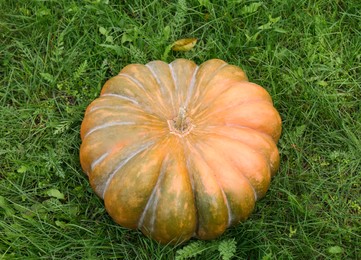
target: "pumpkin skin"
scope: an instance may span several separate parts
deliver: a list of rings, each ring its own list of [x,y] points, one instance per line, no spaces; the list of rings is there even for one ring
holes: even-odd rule
[[[281,117],[273,105],[271,97],[264,88],[248,81],[244,72],[239,68],[218,59],[209,60],[198,66],[194,62],[184,59],[178,59],[169,64],[159,61],[153,61],[145,65],[133,64],[124,67],[118,75],[108,80],[102,88],[101,95],[88,106],[81,127],[80,163],[96,194],[104,200],[106,210],[115,222],[126,228],[139,229],[146,235],[162,243],[181,243],[193,237],[206,240],[218,237],[230,226],[246,220],[254,208],[255,202],[266,194],[272,177],[279,168],[279,154],[276,146],[281,133]]]

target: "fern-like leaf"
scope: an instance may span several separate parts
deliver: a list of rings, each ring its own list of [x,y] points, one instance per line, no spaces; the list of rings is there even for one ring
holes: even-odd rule
[[[131,57],[131,61],[132,63],[136,63],[145,64],[147,61],[147,57],[146,53],[145,53],[140,49],[133,45],[130,45],[129,50],[130,55]]]
[[[88,67],[87,60],[84,60],[84,61],[78,68],[74,73],[73,76],[74,80],[77,80],[83,75],[87,68]]]
[[[195,256],[200,254],[208,248],[206,244],[202,241],[195,241],[183,247],[182,249],[178,250],[177,251],[175,259],[177,260],[181,260],[188,259]]]
[[[53,54],[54,56],[50,59],[56,63],[60,63],[63,59],[64,49],[64,37],[65,33],[63,31],[58,37],[56,44],[54,47]]]
[[[236,241],[233,239],[227,239],[222,241],[221,241],[218,246],[218,250],[222,258],[222,260],[229,260],[235,255],[236,249]]]
[[[53,84],[55,81],[55,80],[54,76],[48,73],[40,73],[40,75],[43,79],[49,83]]]
[[[235,255],[236,249],[236,241],[233,239],[228,239],[224,240],[202,241],[195,241],[191,243],[179,250],[177,250],[175,260],[182,260],[192,258],[198,255],[215,251],[218,251],[220,256],[222,260],[228,260],[232,259]]]

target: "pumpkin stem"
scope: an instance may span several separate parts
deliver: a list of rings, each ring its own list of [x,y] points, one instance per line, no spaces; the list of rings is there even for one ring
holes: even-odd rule
[[[176,129],[180,130],[179,131],[183,132],[186,127],[187,127],[186,116],[186,109],[185,107],[181,107],[179,110],[178,116],[176,117],[174,125]]]
[[[182,137],[188,134],[193,128],[193,126],[189,117],[187,117],[187,112],[186,107],[180,107],[179,111],[178,116],[171,120],[168,120],[168,125],[171,133],[175,134],[181,137]]]

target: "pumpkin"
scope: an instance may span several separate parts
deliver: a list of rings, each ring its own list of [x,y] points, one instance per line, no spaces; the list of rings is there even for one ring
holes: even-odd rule
[[[255,202],[266,195],[272,177],[279,167],[279,154],[276,145],[281,133],[281,119],[267,91],[259,85],[249,82],[243,70],[218,59],[209,60],[198,66],[194,62],[184,59],[178,59],[169,64],[161,61],[152,61],[145,65],[133,64],[124,67],[118,75],[108,80],[103,87],[100,96],[87,107],[81,127],[80,163],[96,194],[104,200],[105,208],[114,221],[126,228],[140,230],[146,235],[164,244],[185,242],[192,237],[206,240],[218,237],[229,227],[248,218],[255,206]]]

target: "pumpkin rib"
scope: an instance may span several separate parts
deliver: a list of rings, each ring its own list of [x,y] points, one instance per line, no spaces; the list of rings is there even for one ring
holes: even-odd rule
[[[84,139],[94,132],[101,130],[104,130],[102,129],[114,126],[120,126],[135,125],[135,122],[127,122],[119,121],[121,122],[116,122],[106,123],[102,125],[92,128],[92,129],[85,133],[83,139]]]
[[[100,105],[95,106],[87,112],[87,114],[102,113],[98,111],[100,110],[104,110],[104,112],[108,112],[113,111],[111,112],[122,114],[120,113],[126,114],[124,113],[131,114],[136,114],[139,118],[139,116],[143,116],[144,118],[144,114],[156,118],[158,121],[158,118],[152,114],[149,114],[144,111],[141,111],[140,108],[134,107],[131,105],[123,104],[121,105],[114,105],[110,106]],[[127,109],[126,110],[126,111],[123,110]],[[148,117],[147,120],[148,122]]]
[[[172,63],[169,63],[168,66],[171,73],[172,79],[173,79],[173,83],[175,88],[175,92],[178,93],[178,86],[174,70],[172,66]]]
[[[276,163],[276,166],[279,165],[279,154],[276,143],[271,136],[263,132],[250,128],[246,127],[240,127],[242,126],[238,127],[233,127],[231,128],[238,129],[243,129],[247,131],[245,132],[247,133],[258,136],[260,138],[270,146],[267,149],[269,150],[266,154],[263,149],[262,152],[266,158],[269,158],[269,160],[272,176],[273,177],[278,168],[279,167],[274,167],[273,163]],[[251,142],[245,142],[245,140],[240,140],[237,134],[237,137],[232,137],[222,132],[218,132],[223,129],[221,128],[211,128],[212,131],[208,131],[207,133],[219,135],[230,138],[234,139],[250,147],[255,151],[259,151],[260,148],[252,147],[256,144],[254,142],[250,143]],[[276,160],[272,162],[272,155],[273,157],[275,152],[277,153]],[[251,140],[252,136],[246,138],[246,140]],[[241,134],[243,135],[246,133]]]
[[[260,133],[264,135],[270,136],[267,132],[257,129],[251,128],[253,127],[245,126],[236,124],[232,124],[226,123],[228,124],[223,125],[227,127],[238,128],[242,128],[249,129],[254,131],[258,131]],[[272,136],[271,137],[272,139]]]
[[[195,205],[190,203],[192,195],[192,188],[188,181],[187,170],[184,159],[184,155],[179,145],[177,150],[165,151],[166,155],[163,162],[163,169],[164,173],[160,179],[159,177],[159,187],[153,193],[155,197],[150,200],[148,208],[145,212],[145,216],[141,230],[146,234],[154,238],[163,243],[167,243],[178,239],[181,241],[188,240],[194,233],[196,222],[196,212]],[[172,137],[168,145],[174,146],[178,138]]]
[[[244,71],[236,66],[226,63],[222,65],[216,70],[212,74],[204,85],[202,83],[202,89],[205,90],[201,92],[202,96],[201,94],[194,103],[199,104],[193,109],[196,110],[204,103],[203,99],[204,99],[206,94],[210,91],[216,90],[220,92],[216,95],[215,94],[215,99],[217,99],[221,93],[223,93],[233,86],[233,84],[243,82],[248,82],[248,80],[246,76]],[[220,90],[220,86],[217,84],[215,84],[216,86],[210,89],[209,88],[210,84],[213,83],[214,85],[214,82],[212,82],[216,76],[218,76],[223,70],[227,70],[227,67],[232,69],[236,68],[236,70],[241,72],[243,73],[245,78],[244,79],[240,79],[236,78],[235,79],[231,79],[231,82],[226,85],[224,89]]]
[[[131,80],[129,75],[122,73],[124,74],[114,76],[107,81],[106,82],[103,87],[100,94],[100,98],[104,96],[111,96],[119,98],[125,100],[125,99],[130,100],[137,103],[140,108],[145,111],[150,112],[144,104],[148,104],[154,102],[151,97],[141,85],[137,84]]]
[[[216,135],[222,137],[222,138],[226,138],[232,141],[236,141],[246,146],[250,150],[262,156],[268,162],[269,168],[271,168],[270,163],[270,159],[268,155],[267,157],[264,153],[260,152],[252,147],[248,144],[238,139],[225,135],[218,133],[213,133],[211,134]],[[255,200],[256,202],[259,198],[256,191],[247,176],[245,175],[241,172],[242,176],[244,176],[252,188],[252,189],[254,193]],[[232,162],[232,159],[230,158],[226,159]],[[272,177],[271,175],[270,177]]]
[[[131,104],[120,104],[118,105],[114,104],[109,106],[103,105],[99,105],[87,112],[87,117],[90,118],[85,120],[92,121],[92,125],[96,126],[100,126],[102,121],[119,121],[134,122],[134,125],[141,127],[152,127],[157,128],[162,127],[166,125],[166,120],[159,118],[159,116],[151,111],[146,111],[139,107],[134,106]],[[105,118],[108,117],[108,119]]]
[[[197,209],[197,205],[195,191],[195,187],[194,180],[192,174],[191,170],[190,172],[190,167],[189,163],[190,159],[191,161],[190,156],[187,156],[187,157],[186,161],[185,166],[187,170],[187,174],[191,184],[191,187],[194,207]],[[198,210],[195,211],[196,216],[196,220],[195,231],[194,231],[192,236],[195,236],[199,227],[199,217]]]
[[[109,152],[106,152],[104,153],[96,159],[92,161],[92,163],[90,165],[90,171],[93,171],[96,166],[97,165],[103,161],[109,154]]]
[[[241,143],[246,146],[251,150],[263,156],[266,160],[267,161],[269,161],[268,156],[264,153],[259,151],[253,147],[249,144],[239,139],[229,136],[225,134],[214,131],[201,131],[208,136],[211,134],[212,135],[218,136],[220,137],[224,137],[233,141],[237,141],[237,142]],[[260,131],[249,127],[239,126],[235,127],[237,128],[246,129],[250,131],[254,132],[254,134],[257,134],[265,137],[271,139],[273,144],[275,144],[275,143],[271,137],[266,133]]]
[[[215,125],[211,126],[208,128],[201,131],[202,130],[198,129],[199,133],[207,134],[210,133],[216,133],[217,130],[222,127],[227,128],[243,129],[248,130],[266,137],[266,138],[270,138],[275,145],[276,143],[272,137],[272,136],[267,133],[257,129],[254,129],[250,127],[241,125],[233,124],[223,124],[221,125]]]
[[[269,156],[268,156],[263,152],[258,151],[260,150],[253,149],[255,148],[250,145],[250,144],[236,138],[234,138],[230,136],[224,135],[226,134],[216,133],[212,133],[213,135],[217,135],[221,137],[223,137],[229,139],[233,141],[237,141],[237,142],[241,143],[246,146],[251,150],[254,152],[259,154],[263,156],[266,160],[267,161],[270,163],[270,159]]]
[[[215,128],[221,126],[223,126],[233,128],[250,129],[248,130],[256,131],[266,136],[270,136],[269,134],[263,131],[246,126],[234,124],[224,124],[220,125],[212,125],[211,127]],[[203,134],[214,133],[211,131],[202,129],[202,131],[199,126],[197,129],[197,124],[194,129],[197,134]]]
[[[89,129],[82,129],[82,143],[80,149],[80,161],[83,169],[88,172],[90,171],[90,164],[106,152],[110,153],[113,158],[119,150],[125,151],[130,149],[131,147],[143,144],[152,140],[159,140],[167,131],[162,127],[148,126],[146,125],[142,126],[131,124],[133,125],[112,125],[114,126],[95,131],[85,136],[86,131],[89,132]],[[102,140],[105,135],[108,139]]]
[[[204,113],[208,112],[214,108],[220,107],[222,110],[215,110],[221,112],[227,109],[232,108],[238,105],[248,103],[261,101],[268,102],[273,105],[272,99],[266,90],[260,86],[254,83],[246,81],[238,82],[228,85],[219,95],[215,96],[211,100],[207,100],[203,106],[198,108],[194,113],[196,113],[198,117],[202,117]],[[236,102],[229,102],[229,97],[232,101],[236,100]],[[239,99],[235,99],[235,95],[241,98]],[[232,93],[234,91],[237,93]]]
[[[116,76],[120,77],[124,77],[128,79],[134,83],[138,87],[144,91],[144,93],[148,94],[146,90],[139,81],[130,75],[126,73],[122,72],[121,72]],[[130,66],[132,66],[131,64]]]
[[[197,103],[199,98],[202,96],[202,92],[204,89],[203,87],[199,87],[209,82],[213,77],[218,70],[227,65],[227,63],[219,59],[213,59],[208,61],[207,61],[202,64],[198,66],[198,70],[196,76],[196,80],[194,89],[195,89],[193,96],[194,101],[193,99],[192,103]],[[192,107],[192,104],[189,106]],[[211,76],[208,75],[210,74]]]
[[[142,140],[145,142],[150,139],[159,137],[159,135],[155,135],[145,134],[146,129],[140,129],[136,127],[132,126],[116,126],[118,127],[109,128],[104,131],[97,131],[90,135],[89,135],[84,140],[84,135],[82,135],[82,143],[80,149],[80,162],[84,171],[90,174],[95,170],[93,169],[91,170],[90,166],[93,161],[97,159],[105,153],[108,152],[111,156],[116,155],[116,151],[124,148],[130,144],[139,141],[137,140]],[[109,139],[103,141],[102,138],[106,134]],[[152,133],[152,131],[148,131],[148,133]],[[108,161],[104,163],[112,163]]]
[[[107,94],[103,94],[99,97],[113,97],[132,102],[132,103],[141,107],[138,101],[133,98],[118,94],[112,93],[105,93]]]
[[[251,128],[258,131],[263,132],[272,137],[275,142],[278,142],[281,132],[281,119],[277,111],[274,106],[269,103],[265,102],[259,102],[257,107],[254,103],[250,103],[244,106],[242,110],[238,109],[229,110],[227,113],[222,114],[214,115],[206,122],[208,126],[218,126],[222,125],[229,126],[242,126]],[[203,124],[198,123],[199,126]]]
[[[164,99],[163,94],[156,79],[153,77],[152,73],[146,65],[140,64],[132,64],[126,67],[120,72],[128,75],[131,79],[135,79],[134,83],[139,84],[143,86],[143,91],[150,102],[144,102],[148,105],[157,111],[157,112],[161,118],[168,118],[164,115],[167,114],[169,105],[165,102],[168,99]],[[161,70],[159,75],[161,76],[165,72]],[[151,105],[155,103],[159,104],[155,107]]]
[[[84,124],[82,124],[81,131],[82,135],[84,138],[96,131],[110,127],[115,126],[135,126],[141,128],[156,128],[163,127],[165,123],[156,116],[152,114],[149,114],[144,111],[140,111],[131,109],[130,110],[128,106],[124,106],[123,109],[113,107],[109,109],[108,108],[100,109],[102,108],[96,109],[87,113],[87,116],[84,120]],[[128,118],[133,115],[132,121],[127,121]]]
[[[202,186],[196,186],[195,181],[193,181],[192,190],[194,200],[194,204],[197,210],[196,213],[196,225],[193,237],[197,237],[201,239],[213,239],[222,234],[231,223],[231,210],[228,201],[228,199],[224,192],[223,188],[214,174],[206,174],[214,171],[209,166],[201,151],[194,144],[187,147],[189,153],[187,163],[187,168],[193,180],[195,172],[203,171],[203,178],[207,178],[207,182],[203,183],[200,179],[196,182],[202,182]],[[209,191],[213,193],[206,192],[208,199],[219,193],[220,197],[216,197],[219,203],[210,202],[206,207],[206,211],[202,210],[202,205],[197,203],[198,199],[202,203],[204,193],[203,192],[209,188],[208,182],[212,183],[210,187],[217,187],[217,190],[212,192],[212,188]],[[207,211],[210,207],[218,213],[219,213],[216,223],[207,218],[211,212]],[[225,216],[226,223],[222,220]],[[201,170],[205,165],[206,169]],[[223,209],[227,209],[224,211],[219,211]],[[210,181],[211,178],[214,181]]]
[[[138,229],[141,229],[143,225],[145,216],[149,208],[152,203],[156,193],[165,175],[165,163],[167,156],[166,154],[165,156],[162,160],[160,170],[160,172],[158,176],[157,181],[150,195],[139,219],[138,222],[137,227],[138,225]],[[153,223],[153,229],[154,227],[155,219],[154,221],[154,218],[151,222]],[[158,203],[154,203],[154,207],[156,207]],[[152,230],[148,232],[152,233],[154,231]],[[153,217],[155,217],[155,214],[152,214]],[[155,211],[155,209],[152,210]]]
[[[156,115],[148,113],[144,111],[140,111],[138,108],[126,106],[118,106],[112,105],[114,106],[98,106],[96,107],[92,110],[88,112],[89,116],[92,117],[96,117],[96,115],[91,115],[96,113],[98,114],[103,112],[108,113],[109,113],[109,116],[114,116],[120,118],[129,115],[129,114],[135,116],[137,121],[134,122],[134,124],[139,125],[163,125],[164,120],[160,120]]]
[[[245,187],[241,187],[244,189],[248,187],[252,193],[253,202],[250,209],[248,205],[240,205],[238,204],[236,208],[241,208],[242,213],[246,212],[245,219],[250,215],[254,208],[254,206],[258,198],[257,192],[249,179],[242,172],[238,167],[234,165],[234,161],[229,157],[218,157],[217,160],[221,160],[218,162],[225,162],[229,167],[235,175],[240,183],[244,182],[248,185]],[[203,146],[208,147],[207,151],[214,151],[213,154],[224,154],[223,148],[222,150],[217,149],[209,143],[208,137],[207,140],[203,141]],[[238,218],[238,222],[241,216],[236,214],[232,211],[231,205],[229,203],[229,218],[228,227],[234,224],[234,220]],[[209,159],[208,164],[211,165],[215,161],[211,158],[207,158]],[[224,194],[227,198],[226,192],[224,187],[220,184]],[[218,180],[216,181],[221,182],[217,179],[222,176],[213,176]],[[219,174],[222,175],[222,173]],[[242,207],[245,206],[245,208]]]
[[[215,175],[213,169],[212,172],[213,174],[209,175],[212,176],[215,182],[216,183],[217,183],[222,195],[224,203],[225,203],[227,210],[228,214],[227,219],[227,227],[229,227],[231,223],[232,216],[232,212],[229,204],[228,199],[225,193],[223,188],[218,179]],[[209,165],[209,164],[203,155],[200,148],[195,145],[193,145],[191,146],[195,149],[194,150],[205,164]]]
[[[233,128],[245,129],[248,131],[250,131],[257,135],[262,136],[262,139],[266,138],[270,140],[274,146],[275,149],[276,147],[276,145],[272,137],[267,134],[257,130],[248,127],[238,126],[240,127],[235,127]],[[251,147],[249,143],[247,143],[243,140],[238,139],[235,137],[230,136],[223,133],[217,132],[217,128],[215,128],[214,131],[210,131],[207,133],[217,135],[231,139],[242,143],[250,147]],[[252,149],[257,152],[259,151],[253,148]]]
[[[220,109],[221,110],[214,110],[211,112],[210,113],[208,108],[205,108],[202,112],[197,112],[197,117],[194,118],[194,120],[197,120],[198,118],[202,118],[201,122],[202,121],[207,121],[208,118],[213,116],[219,113],[223,113],[227,111],[228,110],[233,109],[239,106],[245,106],[250,104],[257,103],[265,102],[269,103],[269,101],[265,101],[264,99],[256,99],[258,100],[242,101],[238,102],[240,103],[233,104]],[[212,108],[213,102],[209,104],[210,108],[211,106]],[[272,102],[271,105],[273,106]],[[216,100],[213,101],[216,102]]]
[[[104,196],[108,186],[112,179],[119,170],[134,157],[140,153],[147,149],[155,143],[155,141],[151,141],[142,145],[141,147],[132,153],[127,158],[122,160],[115,168],[113,171],[108,177],[105,183],[103,192],[102,197],[103,200],[104,198]]]
[[[102,95],[97,99],[92,102],[88,107],[85,112],[86,115],[95,111],[101,108],[107,108],[112,109],[124,107],[131,108],[135,110],[137,110],[137,112],[143,112],[144,110],[135,99],[123,97],[124,98],[120,98],[118,97],[122,95],[112,94],[106,94]]]
[[[204,86],[202,83],[204,82],[204,76],[200,81],[196,82],[195,83],[195,88],[200,90],[199,93],[198,97],[192,102],[195,104],[199,104],[193,108],[192,108],[195,112],[197,109],[199,105],[200,107],[201,102],[199,102],[199,99],[203,98],[204,93],[208,92],[204,90],[208,84],[218,73],[221,70],[229,64],[225,63],[223,64],[221,64],[213,73],[211,77],[207,78],[207,82]],[[208,63],[206,62],[201,65],[200,64],[198,71],[196,72],[199,72],[203,64],[204,64]],[[199,88],[201,87],[198,87],[202,85],[202,89]]]
[[[160,91],[159,90],[160,98],[158,95],[154,95],[158,97],[157,102],[158,100],[159,107],[161,107],[161,109],[159,109],[163,112],[166,111],[165,114],[162,115],[162,118],[167,118],[166,113],[168,110],[168,109],[165,103],[164,105],[164,100],[166,100],[164,96],[164,87],[161,83],[160,85],[161,82],[158,76],[155,72],[154,74],[154,70],[152,70],[150,65],[146,64],[141,66],[144,66],[147,70],[148,72],[153,78],[158,87],[159,87]],[[150,96],[153,96],[154,94],[145,89],[145,91],[149,92]],[[174,106],[173,102],[172,105],[173,106]],[[163,94],[162,92],[163,89]]]
[[[166,89],[169,95],[173,112],[173,114],[176,114],[177,110],[176,112],[174,100],[172,93],[169,91],[168,90],[168,88],[164,87],[163,83],[162,82],[157,74],[152,67],[150,63],[149,63],[145,65],[149,70],[153,76],[156,81],[158,85],[163,91],[163,96]],[[167,65],[168,67],[168,64]],[[162,94],[162,91],[161,92]]]
[[[183,146],[182,144],[185,161],[185,165],[187,172],[188,178],[190,182],[192,190],[193,203],[196,209],[197,209],[197,206],[195,191],[195,184],[194,177],[193,177],[191,169],[190,170],[191,152],[190,154],[191,148],[190,150],[191,145],[188,139],[183,139],[185,144]],[[194,233],[196,233],[199,227],[199,215],[197,210],[196,210],[195,215],[196,213],[196,225]],[[188,151],[188,153],[185,152],[186,148]],[[186,155],[189,154],[188,156]]]
[[[104,197],[105,206],[109,215],[112,217],[115,222],[127,228],[133,229],[137,229],[139,220],[141,216],[152,191],[157,182],[161,167],[161,164],[165,153],[164,148],[168,145],[161,140],[153,146],[136,155],[127,163],[114,175],[107,188]],[[143,165],[138,163],[139,160],[144,161]],[[119,158],[114,160],[120,162],[122,158]],[[149,221],[150,216],[148,213],[147,217]],[[123,159],[128,156],[122,156]]]
[[[189,162],[191,159],[190,154],[191,149],[190,150],[191,145],[189,141],[189,139],[185,138],[187,139],[183,139],[184,141],[182,145],[184,157],[186,162],[185,164],[188,174],[189,179],[191,184],[192,190],[194,190],[194,180],[192,176],[191,177],[191,172],[189,166]],[[187,156],[186,150],[188,150],[188,154],[190,155]]]
[[[128,79],[132,82],[138,87],[143,90],[143,91],[148,99],[149,100],[153,103],[156,103],[156,100],[153,99],[151,95],[142,85],[139,81],[130,75],[129,74],[120,72],[117,76],[122,76]],[[163,111],[167,109],[165,108],[161,109],[157,109],[161,115],[160,117],[165,118],[166,118],[166,116]],[[155,108],[159,108],[158,106]]]
[[[104,106],[97,106],[87,112],[90,113],[100,110],[104,109],[107,110],[115,110],[120,111],[124,110],[124,106],[118,105],[119,106],[112,105],[114,106],[108,106],[102,105]],[[139,111],[135,110],[139,108],[132,108],[128,105],[126,105],[127,107],[128,112],[129,110],[134,109],[134,112],[141,112]],[[143,111],[142,113],[144,113]]]
[[[168,67],[169,67],[173,81],[175,87],[175,91],[177,95],[178,103],[179,108],[183,108],[188,109],[186,103],[188,98],[186,96],[191,95],[190,91],[191,89],[193,93],[194,86],[191,86],[195,84],[195,82],[191,82],[195,80],[195,78],[198,66],[195,63],[185,59],[179,59],[171,63],[169,63]],[[190,80],[188,85],[183,86],[179,86],[179,68],[187,67],[186,65],[190,66],[190,65],[194,66],[193,72],[186,76],[190,76]],[[183,64],[183,67],[178,64],[183,62],[185,62],[188,64]],[[183,73],[180,77],[184,77]]]
[[[244,172],[244,169],[237,166],[238,164],[237,160],[235,160],[234,155],[233,153],[230,154],[224,159],[230,162],[230,165],[236,165],[236,168],[243,177],[247,179],[252,188],[255,193],[254,196],[255,194],[256,201],[260,198],[262,198],[268,189],[269,183],[272,176],[271,177],[271,172],[269,162],[269,160],[261,153],[255,152],[257,153],[249,153],[248,151],[248,154],[257,154],[262,157],[265,161],[265,164],[268,165],[268,171],[269,176],[265,176],[264,174],[255,174],[254,172],[250,174],[251,173]],[[265,180],[267,184],[267,188],[264,190],[260,190],[258,186],[259,184],[263,184]],[[255,177],[253,176],[257,177],[257,178],[253,180],[249,178],[250,176]],[[229,144],[234,144],[234,143],[232,139],[231,138]],[[258,179],[261,175],[261,183],[259,179]],[[253,151],[255,150],[251,149],[249,150]],[[255,160],[256,163],[259,160]],[[260,186],[263,188],[264,185]],[[244,147],[245,145],[241,143]],[[246,150],[241,149],[244,151]],[[263,166],[262,169],[264,169]]]
[[[196,66],[192,76],[192,78],[190,82],[190,85],[188,89],[185,101],[184,107],[188,107],[189,103],[190,100],[193,95],[196,81],[196,76],[199,69],[199,66]]]

